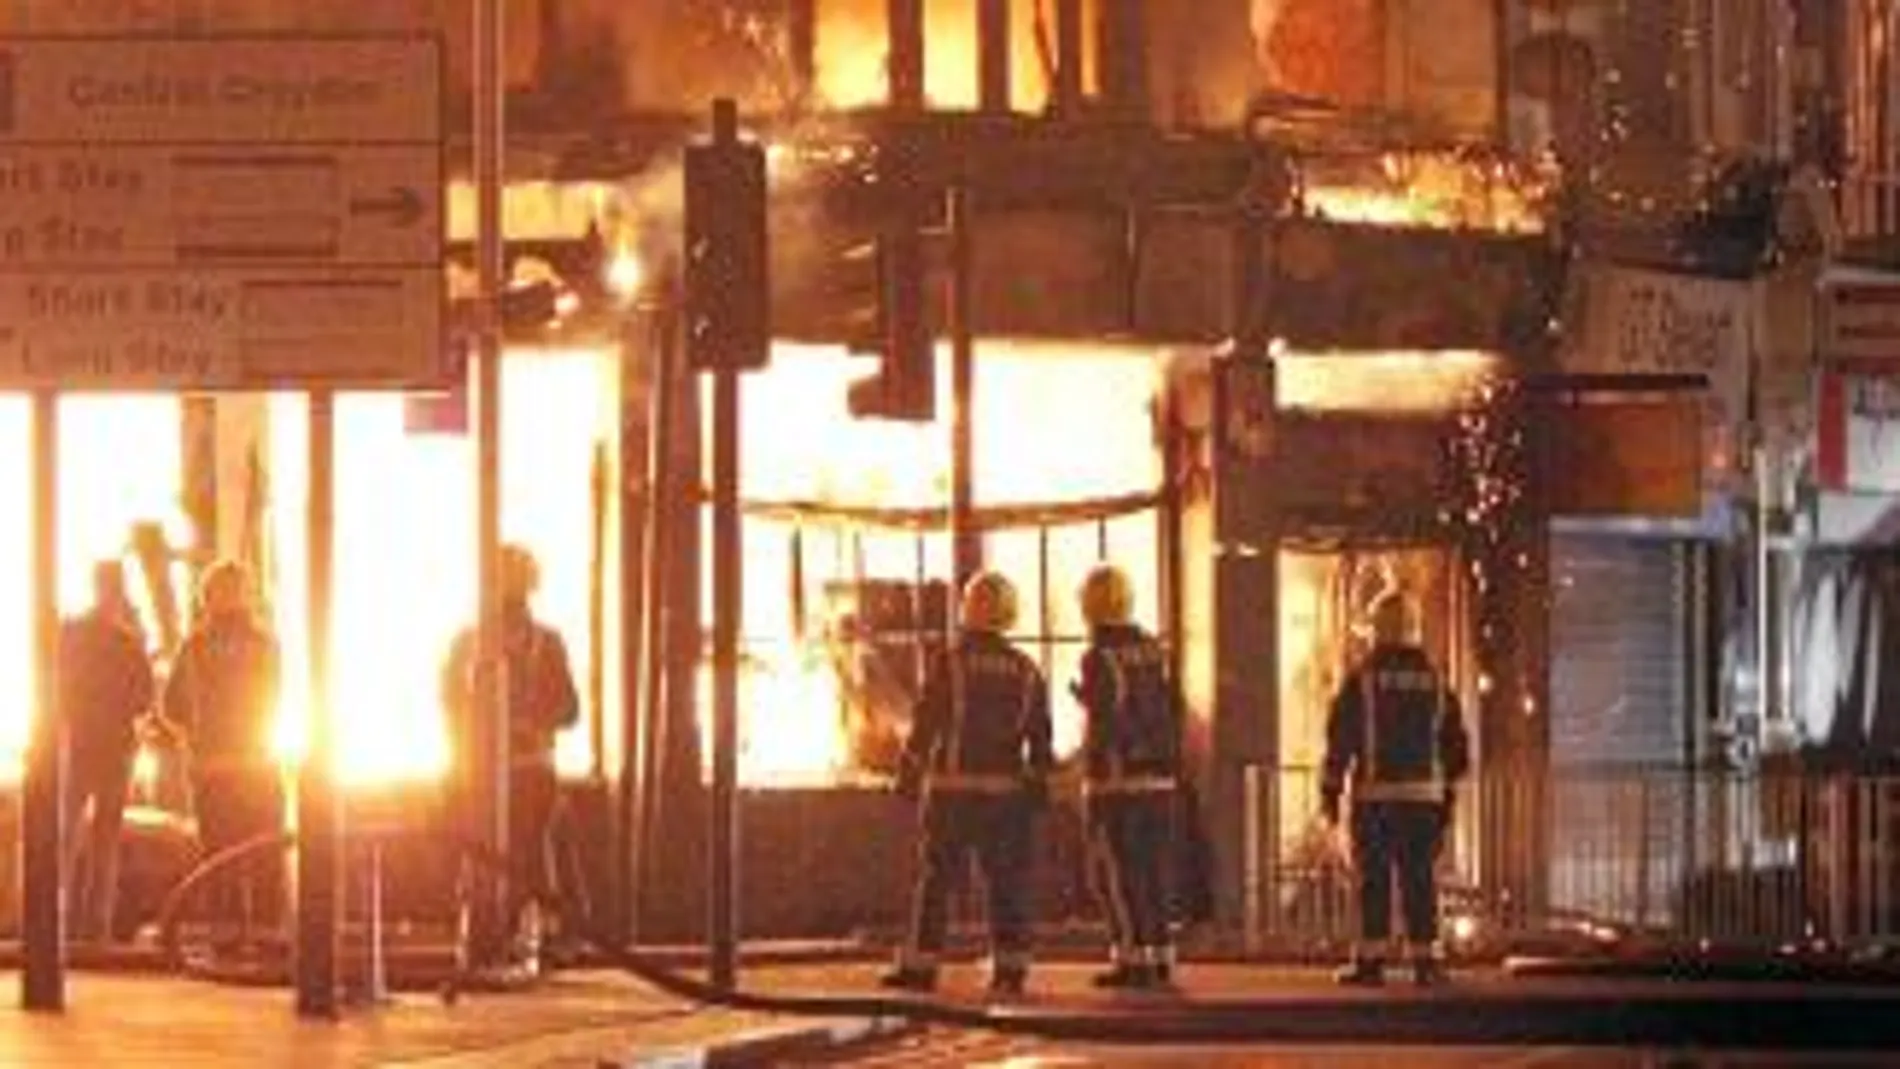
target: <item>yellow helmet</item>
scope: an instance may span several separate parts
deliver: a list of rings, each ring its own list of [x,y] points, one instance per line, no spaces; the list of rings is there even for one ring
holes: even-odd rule
[[[961,610],[962,625],[967,630],[1001,632],[1008,630],[1016,621],[1018,612],[1018,596],[1013,584],[1002,574],[992,571],[982,571],[970,578],[962,591]]]
[[[1078,595],[1083,619],[1092,627],[1127,624],[1132,619],[1134,594],[1131,580],[1125,571],[1110,564],[1099,564],[1090,570],[1080,587]]]

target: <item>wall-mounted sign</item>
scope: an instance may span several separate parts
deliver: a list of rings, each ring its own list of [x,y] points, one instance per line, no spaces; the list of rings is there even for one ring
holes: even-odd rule
[[[1546,480],[1547,506],[1554,516],[1700,517],[1703,507],[1702,405],[1699,398],[1687,394],[1649,399],[1598,401],[1552,405],[1547,411],[1543,472]]]
[[[1827,285],[1824,291],[1820,351],[1830,365],[1841,368],[1851,365],[1853,370],[1900,373],[1900,279],[1874,281],[1841,281]]]
[[[1900,493],[1900,376],[1853,375],[1830,372],[1822,376],[1816,423],[1815,481],[1821,489],[1867,493]]]
[[[1758,325],[1764,283],[1720,279],[1635,268],[1601,265],[1586,269],[1580,276],[1578,329],[1570,333],[1560,355],[1561,370],[1572,375],[1701,377],[1707,382],[1702,418],[1704,462],[1713,476],[1725,476],[1735,431],[1746,418],[1750,369],[1758,344]]]

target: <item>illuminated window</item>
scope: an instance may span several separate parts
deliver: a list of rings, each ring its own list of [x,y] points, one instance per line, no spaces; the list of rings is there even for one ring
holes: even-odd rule
[[[748,503],[740,774],[745,783],[806,787],[882,771],[907,724],[919,664],[918,645],[942,617],[942,581],[951,571],[950,541],[940,530],[906,530],[904,510],[942,509],[950,496],[947,419],[926,425],[853,420],[844,414],[847,385],[867,369],[838,352],[780,345],[772,368],[746,380],[742,476]],[[1013,638],[1048,671],[1059,751],[1079,742],[1081,715],[1068,691],[1086,635],[1074,603],[1080,579],[1105,553],[1134,576],[1143,623],[1158,624],[1159,522],[1150,499],[1163,477],[1150,413],[1158,379],[1156,361],[1145,351],[985,342],[978,358],[974,482],[978,508],[1009,507],[1008,522],[985,534],[985,558],[1019,585],[1022,615]],[[939,398],[949,398],[947,352],[939,358]],[[702,609],[710,621],[710,558],[703,570]]]
[[[152,522],[174,531],[179,525],[181,476],[180,405],[174,396],[75,396],[60,401],[58,554],[60,561],[58,596],[62,613],[77,612],[91,603],[91,566],[99,559],[125,556],[133,526]],[[0,398],[0,498],[11,503],[12,522],[0,525],[0,685],[9,689],[0,707],[0,777],[16,779],[30,724],[35,668],[31,619],[32,451],[29,401],[19,395]]]
[[[340,397],[337,408],[334,646],[332,691],[347,778],[361,782],[433,778],[447,769],[448,748],[439,696],[439,672],[453,636],[473,621],[476,608],[476,488],[474,439],[460,434],[411,433],[405,424],[405,400],[398,394],[353,394]],[[588,700],[599,636],[589,635],[590,597],[606,597],[616,584],[595,581],[616,566],[613,558],[595,561],[593,467],[604,451],[602,426],[613,426],[610,363],[591,351],[514,354],[504,366],[502,487],[503,539],[525,543],[539,558],[543,580],[535,604],[537,615],[563,634],[583,704],[582,724],[559,739],[559,764],[569,775],[591,771],[595,762],[586,725],[603,711]],[[273,501],[271,531],[276,542],[275,613],[292,681],[307,673],[307,433],[302,396],[272,398]],[[295,685],[286,688],[283,740],[293,751],[301,742],[306,713]],[[606,718],[609,753],[617,743],[619,716]],[[613,706],[617,688],[605,688],[601,705]]]

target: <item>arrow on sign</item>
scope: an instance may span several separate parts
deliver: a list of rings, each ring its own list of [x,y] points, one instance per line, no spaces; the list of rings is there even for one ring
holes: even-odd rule
[[[381,196],[353,198],[349,204],[349,213],[354,216],[385,216],[392,226],[403,227],[413,226],[422,217],[424,209],[422,199],[412,188],[398,187]]]

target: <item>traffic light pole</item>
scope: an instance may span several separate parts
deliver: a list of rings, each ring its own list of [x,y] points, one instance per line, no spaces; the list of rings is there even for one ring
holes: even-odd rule
[[[711,416],[713,603],[713,725],[708,888],[709,980],[717,989],[732,990],[737,982],[738,871],[739,861],[737,760],[739,740],[738,641],[743,605],[743,566],[739,504],[740,384],[737,354],[727,352],[714,366]],[[737,110],[732,100],[721,100],[714,106],[714,151],[738,149]]]
[[[500,458],[502,323],[500,306],[506,271],[502,223],[504,107],[502,0],[474,0],[476,58],[473,84],[478,252],[477,346],[474,360],[477,458],[478,648],[472,739],[476,742],[470,781],[485,798],[469,798],[473,810],[485,818],[482,837],[498,858],[509,856],[509,744],[507,695],[501,645],[500,548]],[[510,897],[504,881],[473,880],[471,951],[499,953],[499,933],[508,929],[503,915]],[[494,964],[470,958],[474,966]]]

